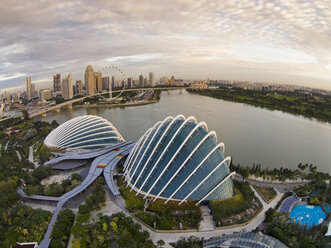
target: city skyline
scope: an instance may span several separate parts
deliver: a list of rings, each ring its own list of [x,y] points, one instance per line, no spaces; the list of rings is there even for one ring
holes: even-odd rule
[[[116,2],[96,2],[90,5],[82,1],[49,3],[45,2],[26,3],[22,1],[11,1],[0,8],[1,18],[0,27],[3,35],[0,39],[0,49],[3,53],[0,63],[0,91],[20,88],[24,89],[26,77],[30,76],[37,87],[43,83],[52,84],[52,76],[58,73],[65,75],[71,73],[74,79],[84,80],[84,68],[91,63],[95,69],[107,65],[117,65],[125,71],[128,77],[136,78],[140,73],[147,77],[152,70],[158,77],[165,75],[174,75],[178,78],[189,79],[218,79],[252,81],[300,85],[331,90],[331,48],[328,41],[331,37],[331,9],[326,1],[279,1],[275,2],[247,1],[236,2],[193,1],[171,2],[157,5],[151,1],[145,1],[135,4]],[[97,16],[88,14],[100,12]]]

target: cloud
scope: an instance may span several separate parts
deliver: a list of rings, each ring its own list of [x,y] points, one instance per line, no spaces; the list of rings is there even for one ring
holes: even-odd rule
[[[98,70],[106,65],[113,64],[121,67],[128,76],[136,77],[140,74],[153,70],[158,76],[174,74],[184,78],[194,78],[239,79],[303,83],[318,87],[331,88],[330,72],[327,68],[331,63],[331,8],[328,0],[322,1],[286,0],[262,1],[244,0],[240,1],[184,0],[155,1],[149,0],[105,1],[33,1],[13,0],[0,5],[0,74],[5,79],[0,81],[0,89],[21,85],[25,83],[24,75],[31,75],[32,81],[52,77],[54,73],[73,74],[74,79],[82,79],[87,64],[91,64]],[[311,74],[301,70],[302,65],[311,70]]]

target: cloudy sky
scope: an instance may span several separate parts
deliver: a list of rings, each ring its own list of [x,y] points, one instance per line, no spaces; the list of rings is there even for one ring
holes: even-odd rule
[[[52,1],[0,0],[0,90],[16,89],[25,84],[25,77],[31,76],[38,89],[52,84],[52,75],[56,73],[66,74],[72,73],[74,80],[82,79],[86,66],[90,63],[96,71],[107,65],[113,65],[122,69],[127,75],[136,78],[142,73],[146,76],[149,71],[155,72],[157,78],[164,75],[187,79],[220,79],[277,82],[331,89],[331,7],[330,0],[310,0],[306,1],[290,0],[263,1],[257,0],[163,0],[130,0],[118,1],[114,0],[94,1]]]

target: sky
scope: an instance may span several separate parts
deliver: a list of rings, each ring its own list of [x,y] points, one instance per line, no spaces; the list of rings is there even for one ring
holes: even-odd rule
[[[52,1],[0,0],[0,91],[25,90],[25,77],[30,76],[37,88],[52,87],[52,74],[61,73],[62,78],[71,73],[74,80],[83,79],[86,66],[90,63],[96,71],[102,71],[104,66],[117,66],[129,77],[137,78],[141,73],[147,77],[150,71],[155,73],[156,78],[164,76],[187,79],[219,79],[292,84],[301,85],[331,90],[331,7],[330,0],[278,0],[272,1],[250,0],[163,0],[130,0],[120,1],[112,0]]]

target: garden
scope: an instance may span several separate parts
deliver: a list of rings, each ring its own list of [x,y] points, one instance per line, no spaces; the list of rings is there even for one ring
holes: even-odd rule
[[[118,183],[119,189],[124,199],[125,199],[126,207],[130,212],[135,214],[136,217],[145,223],[153,228],[161,230],[169,230],[192,229],[197,229],[201,218],[200,213],[199,207],[195,205],[197,201],[188,201],[178,206],[179,202],[175,201],[169,201],[166,205],[164,200],[158,199],[154,202],[149,203],[146,209],[144,209],[145,204],[147,199],[143,199],[142,195],[136,196],[136,191],[130,191],[130,187],[124,186],[123,182],[123,178],[119,178]]]
[[[215,200],[209,201],[210,208],[212,212],[213,217],[216,227],[227,226],[236,224],[240,224],[246,222],[254,216],[261,210],[262,206],[261,202],[257,199],[253,192],[248,183],[233,181],[235,187],[236,193],[234,197],[229,199],[221,200]]]
[[[274,196],[275,198],[277,194],[276,191],[272,188],[262,187],[254,185],[253,187],[255,188],[255,189],[261,196],[265,201],[265,202],[270,203],[274,198]]]

